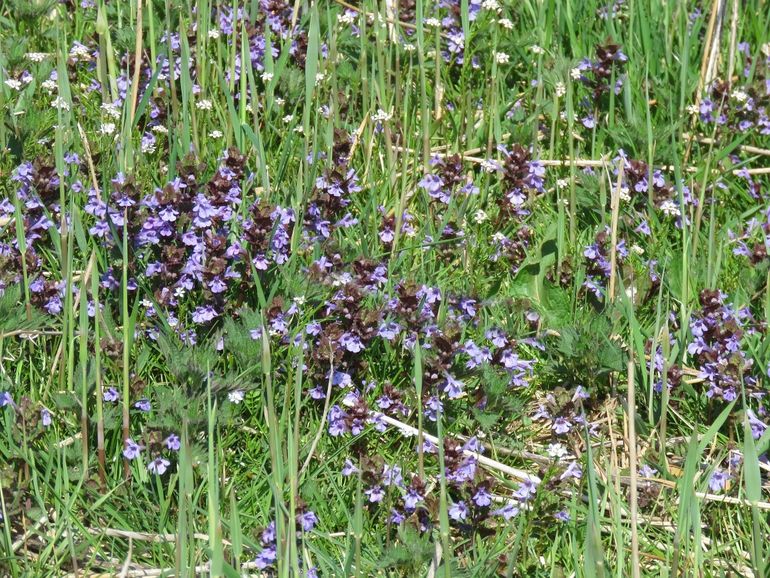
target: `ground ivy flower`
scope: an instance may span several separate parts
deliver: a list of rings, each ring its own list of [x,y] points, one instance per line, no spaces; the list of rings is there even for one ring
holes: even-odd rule
[[[480,487],[472,497],[472,501],[479,507],[485,507],[489,506],[492,502],[492,496],[485,487]]]
[[[708,485],[712,492],[720,492],[725,490],[729,481],[733,478],[731,475],[725,471],[719,469],[715,469],[708,481]]]
[[[380,502],[384,499],[385,495],[384,489],[380,485],[376,485],[364,491],[364,493],[368,498],[369,502],[376,503]]]
[[[151,404],[148,398],[143,398],[134,403],[134,407],[139,410],[143,412],[151,412]]]
[[[181,445],[181,441],[178,435],[172,433],[168,435],[166,439],[163,442],[167,448],[172,451],[179,451]]]
[[[159,475],[163,475],[167,470],[170,465],[170,461],[162,457],[158,457],[153,460],[147,465],[147,470],[155,474]]]
[[[467,504],[463,501],[453,502],[448,511],[448,514],[450,518],[456,521],[463,521],[467,519],[468,514],[469,510]]]
[[[144,447],[136,442],[131,438],[127,438],[125,441],[125,445],[124,447],[123,454],[126,459],[131,460],[138,458],[140,454]]]
[[[297,522],[301,527],[304,532],[310,532],[315,527],[318,522],[318,518],[314,512],[308,510],[302,513],[297,516]]]
[[[502,507],[491,512],[493,515],[502,517],[507,521],[513,518],[519,514],[520,510],[520,506],[516,503],[512,501],[509,501]]]

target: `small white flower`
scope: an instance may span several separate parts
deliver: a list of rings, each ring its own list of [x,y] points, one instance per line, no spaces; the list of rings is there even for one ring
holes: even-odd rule
[[[162,125],[154,125],[151,130],[156,133],[163,134],[167,134],[168,130],[166,126]]]
[[[114,119],[120,119],[121,113],[117,106],[111,103],[105,103],[100,106],[102,111],[105,115]]]
[[[219,30],[215,29],[212,29],[208,31],[208,37],[211,39],[218,39],[221,35]]]
[[[484,0],[482,4],[482,8],[486,10],[495,11],[499,10],[499,5],[497,1],[498,0]]]
[[[426,26],[431,27],[438,27],[440,26],[440,22],[437,18],[433,17],[429,18],[426,18],[424,22]]]
[[[558,179],[556,182],[556,187],[560,189],[563,189],[569,186],[569,180],[567,179]]]
[[[761,51],[766,57],[770,57],[770,43],[764,43],[761,47]]]
[[[492,173],[496,171],[500,168],[498,164],[494,161],[489,160],[487,159],[483,159],[480,164],[481,167],[485,172]]]
[[[285,103],[285,99],[278,97],[274,101],[277,106],[283,106]]]
[[[621,186],[620,190],[619,191],[619,198],[625,202],[627,202],[631,200],[630,192],[628,187],[626,186]]]
[[[145,298],[146,299],[142,299],[140,303],[143,307],[148,308],[152,307],[153,305],[153,303],[147,299]]]
[[[70,57],[86,60],[86,59],[90,59],[91,56],[87,47],[81,44],[78,44],[71,49],[69,53]]]
[[[578,80],[582,77],[582,72],[580,68],[576,67],[571,69],[570,74],[571,78],[574,80]]]
[[[679,217],[681,214],[680,210],[676,204],[671,200],[665,200],[661,205],[660,209],[668,216],[674,216]]]
[[[48,57],[48,53],[35,52],[31,52],[33,53],[27,53],[26,56],[30,61],[38,63],[43,61],[44,59]]]
[[[381,122],[390,120],[392,118],[392,114],[388,113],[382,109],[378,109],[378,111],[370,117],[372,122]]]
[[[747,101],[748,97],[747,93],[739,89],[738,89],[734,91],[733,92],[731,96],[736,100],[741,103]]]
[[[303,125],[299,124],[293,128],[293,132],[301,134],[304,133],[304,129]]]
[[[487,220],[488,216],[485,211],[484,212],[481,208],[474,213],[474,221],[479,224],[480,224]]]
[[[306,302],[306,297],[303,295],[299,295],[301,296],[296,296],[293,298],[293,302],[300,306],[304,305]]]
[[[232,391],[228,393],[228,400],[232,403],[239,404],[243,401],[244,397],[244,392],[241,390],[235,390],[237,391]]]
[[[559,98],[563,97],[566,93],[566,87],[564,83],[562,82],[557,82],[555,86],[555,92],[557,97]]]
[[[101,123],[100,130],[100,132],[104,135],[111,135],[115,133],[116,129],[116,125],[113,123]]]
[[[645,249],[640,246],[641,245],[635,244],[631,246],[631,251],[638,255],[643,255],[645,251],[643,250]]]
[[[339,23],[346,24],[351,24],[355,22],[357,15],[357,13],[351,10],[347,10],[341,14],[338,14],[337,19]]]
[[[322,83],[325,78],[325,77],[324,73],[320,72],[318,73],[317,73],[315,77],[315,81],[316,85]]]
[[[544,49],[538,45],[535,44],[530,47],[530,50],[534,53],[532,54],[539,55],[544,54]]]
[[[214,139],[218,139],[223,137],[223,135],[222,131],[218,130],[214,129],[216,130],[212,130],[209,134],[209,138],[210,137]]]
[[[547,451],[548,454],[551,458],[560,459],[568,455],[568,451],[566,447],[559,443],[553,443],[549,445]]]
[[[197,102],[196,103],[196,107],[200,110],[207,110],[205,111],[211,110],[213,106],[212,101],[205,99]]]
[[[69,111],[70,107],[68,103],[60,96],[57,96],[51,103],[52,107],[56,108],[60,110]]]
[[[691,104],[686,107],[687,112],[691,115],[696,115],[700,112],[698,106],[694,104]]]
[[[506,236],[504,234],[500,232],[495,232],[492,238],[494,242],[500,243],[506,240]]]
[[[45,89],[50,93],[57,89],[57,85],[56,81],[49,79],[41,83],[41,86]]]
[[[273,80],[274,75],[273,73],[265,72],[261,74],[261,77],[262,81],[266,84]]]
[[[507,30],[512,30],[513,28],[513,23],[510,19],[506,18],[502,18],[498,20],[498,21],[501,26]]]
[[[495,57],[495,61],[499,64],[504,64],[509,62],[510,58],[510,56],[506,53],[500,52],[496,52],[494,56]]]
[[[4,82],[8,87],[14,90],[21,90],[22,86],[22,82],[16,79],[8,79]]]
[[[413,52],[416,50],[416,46],[413,44],[408,43],[403,45],[403,49],[407,52]]]
[[[179,286],[175,289],[174,294],[174,296],[178,298],[182,298],[184,296],[186,292],[184,287],[180,286]]]
[[[282,120],[284,121],[283,122],[287,124],[292,122],[293,118],[294,118],[291,114],[284,116]]]

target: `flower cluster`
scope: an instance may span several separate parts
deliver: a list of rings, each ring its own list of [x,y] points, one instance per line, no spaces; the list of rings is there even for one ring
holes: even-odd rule
[[[605,228],[596,234],[594,242],[586,247],[583,254],[586,265],[586,277],[582,286],[592,293],[599,300],[604,299],[604,292],[611,275],[611,235],[609,227]],[[616,250],[616,257],[618,265],[622,264],[629,254],[625,241],[622,239],[617,241]]]
[[[742,349],[742,340],[747,331],[752,331],[753,318],[748,308],[737,310],[724,303],[726,295],[720,291],[706,289],[700,292],[699,298],[701,309],[693,314],[690,323],[692,341],[688,344],[687,351],[696,362],[699,375],[707,389],[705,393],[707,397],[729,402],[736,399],[743,385],[749,391],[754,390],[757,383],[756,378],[751,375],[752,361]]]
[[[419,186],[426,191],[431,199],[445,205],[449,205],[451,198],[458,193],[463,195],[476,194],[478,190],[470,179],[466,177],[461,156],[457,154],[452,156],[442,157],[434,156],[431,161],[432,170],[419,182]]]

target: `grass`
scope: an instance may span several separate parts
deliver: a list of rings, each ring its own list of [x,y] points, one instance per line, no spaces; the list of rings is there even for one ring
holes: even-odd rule
[[[548,576],[767,576],[768,547],[767,315],[770,308],[767,229],[770,140],[770,9],[766,2],[556,1],[340,1],[132,0],[71,2],[8,0],[0,7],[0,574],[12,576]]]

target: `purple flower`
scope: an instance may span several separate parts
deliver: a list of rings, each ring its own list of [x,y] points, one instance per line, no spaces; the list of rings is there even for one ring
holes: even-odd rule
[[[359,469],[355,466],[349,458],[345,460],[345,463],[341,471],[342,475],[347,477],[354,474],[354,473],[358,473]]]
[[[571,423],[565,418],[560,416],[555,419],[552,425],[552,429],[558,434],[564,434],[570,431],[571,427]]]
[[[492,514],[496,516],[501,516],[507,521],[517,516],[520,511],[520,508],[515,502],[509,501],[502,507],[493,511]]]
[[[11,396],[9,392],[5,391],[0,393],[0,408],[8,405],[12,407],[14,406],[13,398]]]
[[[378,335],[383,338],[389,341],[395,340],[398,336],[401,330],[401,328],[398,323],[392,322],[388,322],[381,325],[378,330]]]
[[[129,460],[137,459],[144,447],[136,442],[130,438],[125,439],[125,446],[123,452],[124,457]]]
[[[424,415],[431,421],[436,421],[439,413],[443,412],[443,405],[441,401],[436,396],[432,396],[426,401],[425,406]]]
[[[328,428],[329,434],[336,437],[342,435],[348,431],[348,428],[345,419],[347,415],[345,411],[341,409],[338,405],[334,405],[330,410],[328,415],[329,429]]]
[[[179,451],[181,445],[181,441],[178,435],[171,433],[163,442],[166,446],[168,450],[173,451]]]
[[[363,350],[364,346],[361,340],[357,335],[350,333],[345,333],[340,337],[339,342],[346,350],[353,353],[357,353]]]
[[[446,380],[443,389],[447,394],[450,399],[454,399],[459,397],[463,394],[463,389],[464,383],[456,379],[449,373],[445,373]]]
[[[562,510],[554,514],[554,518],[559,521],[564,522],[569,522],[571,519],[570,515],[566,510]]]
[[[270,545],[263,548],[262,551],[256,556],[255,563],[258,569],[264,569],[272,565],[276,561],[277,557],[276,549],[275,545]]]
[[[472,497],[473,502],[479,507],[485,507],[489,506],[492,502],[492,497],[485,487],[480,487]]]
[[[214,319],[218,315],[215,309],[211,306],[199,306],[193,311],[192,318],[195,323],[205,323],[210,321]]]
[[[517,497],[523,502],[527,501],[534,497],[537,491],[537,483],[528,479],[521,482],[518,489],[514,494]]]
[[[761,438],[768,426],[758,418],[753,410],[748,409],[746,413],[752,432],[752,436],[755,440]]]
[[[403,499],[404,501],[404,506],[407,511],[410,511],[415,509],[418,503],[423,501],[424,497],[413,487],[409,487],[406,492]]]
[[[103,393],[103,400],[106,402],[114,402],[118,401],[119,397],[119,393],[114,387],[110,387],[105,391]]]
[[[725,490],[727,485],[728,481],[732,479],[732,476],[726,472],[718,469],[715,469],[708,481],[708,485],[712,492],[719,492]]]
[[[134,404],[134,408],[135,408],[143,412],[151,412],[151,404],[147,397],[139,400]]]
[[[467,519],[468,513],[468,508],[467,504],[463,501],[459,501],[452,504],[448,510],[448,514],[450,518],[456,521],[462,521]]]
[[[325,398],[326,396],[324,388],[319,384],[309,390],[309,394],[312,399],[316,400],[320,400]]]
[[[170,461],[162,457],[158,457],[153,460],[147,465],[147,470],[152,473],[159,475],[163,475],[167,470],[170,465]]]
[[[567,467],[563,473],[561,474],[559,479],[563,481],[569,478],[582,479],[582,469],[577,462],[572,461]]]
[[[41,415],[41,422],[44,427],[49,427],[52,423],[52,418],[51,414],[49,410],[45,408],[43,408],[40,413]]]
[[[382,474],[383,484],[386,486],[402,486],[403,484],[402,470],[400,466],[396,465],[390,466],[385,463]]]
[[[310,532],[317,525],[318,519],[315,513],[309,510],[297,516],[297,522],[301,527],[304,532]]]
[[[650,466],[645,464],[641,467],[640,467],[638,472],[641,477],[651,478],[657,475],[658,471]]]
[[[376,503],[382,501],[385,495],[383,488],[379,485],[376,485],[364,491],[365,495],[367,495],[369,502]]]

